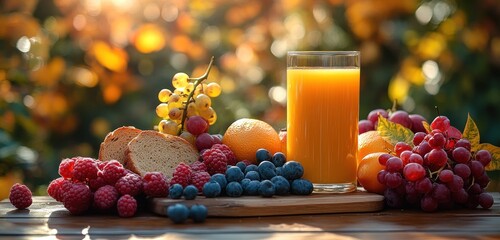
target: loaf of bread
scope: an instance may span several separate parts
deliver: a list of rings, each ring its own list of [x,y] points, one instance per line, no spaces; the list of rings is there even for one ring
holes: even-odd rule
[[[156,131],[149,130],[145,130],[130,141],[126,152],[125,167],[134,172],[142,176],[148,172],[156,171],[161,172],[167,177],[171,177],[174,170],[179,163],[183,162],[187,164],[190,164],[198,160],[199,154],[192,144],[180,137],[161,133]]]
[[[109,133],[107,135],[104,140],[100,146],[98,159],[102,161],[116,160],[123,164],[125,159],[125,154],[127,150],[128,144],[131,140],[137,136],[141,131],[141,130],[131,126],[124,126],[120,127]]]

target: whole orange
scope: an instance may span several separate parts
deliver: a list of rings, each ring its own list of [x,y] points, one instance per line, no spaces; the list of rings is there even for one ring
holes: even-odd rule
[[[357,174],[359,184],[365,188],[369,192],[380,194],[383,194],[386,187],[382,184],[377,181],[377,176],[380,171],[385,169],[385,166],[381,165],[378,160],[379,156],[387,152],[377,152],[369,154],[363,158],[360,162],[358,167]]]
[[[281,150],[281,144],[279,136],[276,130],[272,126],[265,122],[257,119],[242,118],[232,123],[227,129],[222,139],[222,143],[227,145],[231,149],[238,160],[248,160],[253,163],[256,163],[256,151],[261,148],[265,148],[272,154]]]
[[[364,133],[363,133],[358,136],[358,164],[360,163],[361,159],[362,159],[367,155],[371,153],[379,152],[383,152],[388,153],[394,149],[393,145],[386,141],[379,135],[377,131],[369,131]]]

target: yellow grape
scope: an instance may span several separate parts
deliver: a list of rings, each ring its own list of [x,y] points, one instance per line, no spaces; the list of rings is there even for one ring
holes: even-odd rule
[[[198,95],[197,95],[195,99],[195,102],[198,109],[203,111],[204,110],[209,108],[210,106],[211,108],[211,101],[210,97],[202,93]]]
[[[158,98],[160,102],[167,102],[169,99],[172,93],[169,89],[162,89],[158,94]]]
[[[183,111],[178,108],[172,108],[169,112],[168,114],[169,118],[173,120],[177,120],[181,118],[183,113]]]
[[[217,83],[213,82],[208,84],[205,90],[205,93],[210,97],[216,97],[220,95],[222,90],[221,91],[221,86]]]
[[[208,120],[209,125],[213,125],[216,121],[217,119],[217,115],[215,111],[214,110],[212,115]]]
[[[200,94],[204,93],[205,90],[207,86],[207,84],[203,83],[201,84],[199,84],[196,88],[194,94],[194,96],[196,96]]]
[[[179,124],[171,120],[163,120],[158,124],[158,128],[160,132],[173,135],[177,135],[179,128]]]
[[[156,108],[156,113],[158,117],[163,118],[167,118],[169,114],[169,105],[166,103],[160,103]]]
[[[195,145],[195,139],[194,135],[193,135],[187,131],[183,131],[180,135],[180,137],[185,139],[187,141],[193,145]]]
[[[195,103],[193,102],[192,102],[188,104],[187,109],[187,117],[189,117],[198,115],[198,111]]]
[[[216,120],[216,116],[215,112],[212,107],[208,107],[207,109],[201,110],[199,112],[200,116],[206,120],[210,122],[210,118],[211,119],[215,118]]]
[[[184,89],[185,93],[189,95],[194,89],[194,83],[190,83],[192,82],[188,83]]]
[[[176,88],[179,88],[184,87],[188,84],[188,80],[189,76],[185,73],[179,72],[181,73],[176,73],[173,77],[172,81],[172,85]]]
[[[169,104],[173,103],[180,102],[181,97],[179,97],[181,96],[175,93],[173,93],[170,97],[168,101]]]
[[[178,101],[179,102],[173,102],[168,104],[168,109],[169,111],[173,109],[178,108],[178,109],[183,108],[183,106],[182,102]]]

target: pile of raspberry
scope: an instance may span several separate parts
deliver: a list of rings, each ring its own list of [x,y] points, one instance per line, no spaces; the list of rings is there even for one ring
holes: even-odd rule
[[[146,196],[153,197],[166,197],[168,194],[169,183],[166,177],[162,173],[156,172],[147,173],[142,177],[137,174],[125,169],[121,163],[115,160],[103,162],[99,160],[87,157],[75,157],[62,160],[59,166],[59,173],[60,177],[52,181],[49,185],[47,189],[48,194],[56,200],[63,203],[64,207],[69,210],[72,214],[77,215],[86,213],[90,211],[109,212],[117,212],[120,217],[131,217],[136,214],[138,206],[138,200]]]

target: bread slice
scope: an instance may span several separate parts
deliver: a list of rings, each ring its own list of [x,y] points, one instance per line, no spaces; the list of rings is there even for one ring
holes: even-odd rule
[[[139,134],[142,130],[136,128],[131,126],[124,126],[120,127],[109,133],[107,135],[102,143],[101,142],[98,159],[102,161],[116,160],[123,164],[125,159],[125,154],[127,150],[128,143]]]
[[[183,162],[187,164],[190,164],[198,160],[199,154],[192,144],[180,137],[166,134],[151,130],[145,130],[129,142],[125,160],[125,167],[134,172],[142,176],[148,172],[156,171],[161,172],[167,177],[171,177],[174,170],[179,163]]]

